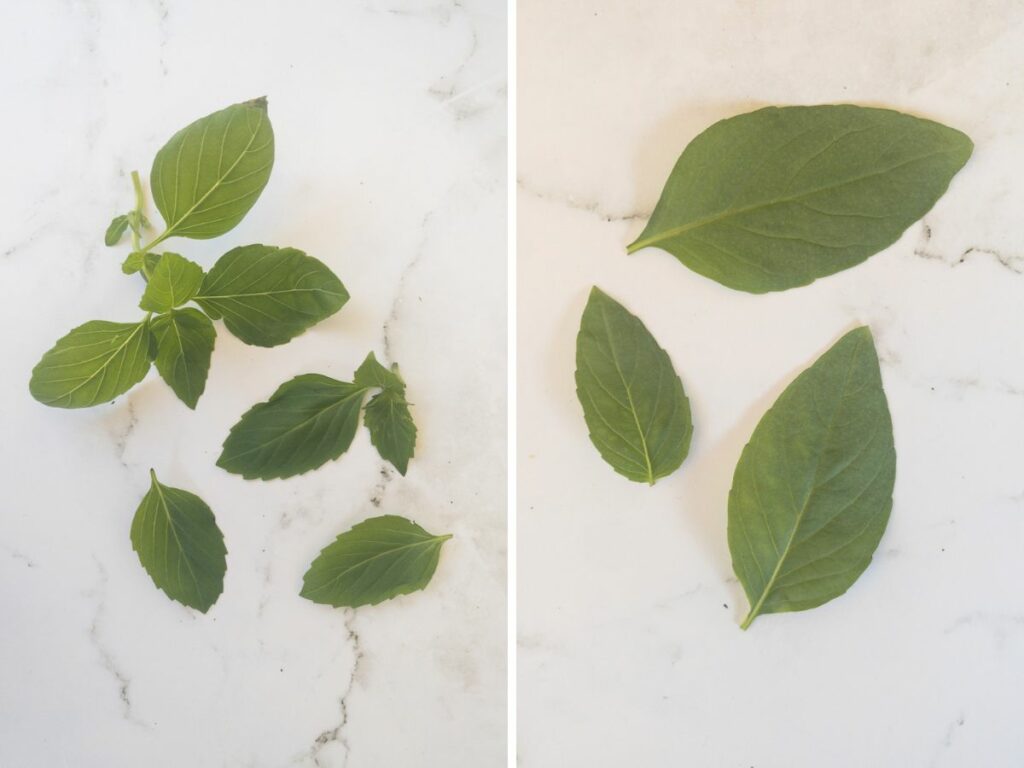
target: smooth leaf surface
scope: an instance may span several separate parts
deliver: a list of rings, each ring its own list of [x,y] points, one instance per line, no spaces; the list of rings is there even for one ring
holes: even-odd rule
[[[156,155],[151,173],[151,184],[154,202],[166,222],[166,237],[174,235],[204,240],[221,235],[234,228],[255,203],[268,181],[274,159],[274,138],[264,98],[231,106],[195,121],[174,135]]]
[[[413,457],[417,431],[406,400],[402,393],[393,389],[385,389],[371,398],[367,404],[364,413],[364,420],[370,434],[371,441],[381,457],[388,461],[404,476],[407,471],[409,460]]]
[[[970,157],[974,145],[965,134],[940,124],[890,110],[844,105],[824,105],[808,107],[770,107],[717,122],[694,139],[684,150],[670,176],[648,225],[628,251],[654,245],[671,253],[690,269],[732,288],[755,293],[785,290],[856,265],[892,244],[942,196],[953,177]]]
[[[397,365],[390,369],[379,363],[371,351],[354,373],[354,383],[370,388],[377,387],[387,389],[400,393],[404,392],[405,384],[397,370]]]
[[[119,323],[104,321],[90,321],[74,329],[59,340],[42,358],[33,370],[30,382],[30,392],[35,399],[49,406],[69,408],[87,407],[110,401],[126,391],[144,378],[150,367],[149,349],[151,340],[148,323]]]
[[[259,478],[265,480],[294,476],[317,468],[329,461],[337,458],[350,447],[359,423],[359,413],[367,388],[316,374],[303,374],[281,385],[268,401],[255,405],[232,428],[225,442],[217,465],[229,472],[241,475],[247,479]]]
[[[106,230],[104,240],[106,246],[115,246],[121,239],[129,227],[129,215],[120,215],[114,217]]]
[[[126,258],[122,264],[122,272],[125,274],[132,274],[143,271],[149,274],[153,273],[163,254],[150,252],[132,251]]]
[[[259,245],[249,245],[233,249],[220,258],[206,276],[195,300],[214,319],[223,318],[227,329],[245,343],[267,347],[283,344],[339,310],[349,298],[348,292],[331,270],[319,261],[296,249]]]
[[[369,519],[355,526],[322,550],[305,575],[301,595],[314,602],[340,607],[353,607],[376,604],[399,595],[406,594],[426,588],[436,569],[442,546],[452,535],[432,535],[416,524],[400,516],[387,515]]]
[[[189,408],[194,409],[205,388],[212,353],[214,348],[216,332],[211,320],[193,307],[172,311],[154,318],[151,324],[151,331],[156,343],[155,365],[162,378]]]
[[[223,590],[223,582],[226,569],[226,547],[212,511],[199,497],[186,491],[161,484],[151,469],[151,486],[137,510],[132,523],[130,535],[133,548],[137,553],[141,563],[156,585],[172,599],[205,613],[216,601]]]
[[[849,332],[787,387],[757,426],[737,465],[729,498],[728,539],[734,569],[752,605],[744,629],[760,614],[811,609],[839,596],[852,585],[868,565],[884,531],[891,511],[896,462],[891,421],[870,329],[862,327]]]
[[[198,291],[203,281],[204,275],[202,268],[197,264],[175,253],[163,253],[154,266],[139,305],[143,310],[155,312],[167,312],[190,301]]]
[[[668,356],[641,321],[596,286],[592,290],[582,317],[576,348],[576,387],[592,441],[604,459],[617,472],[634,481],[652,483],[678,469],[688,452],[692,433],[690,406],[681,383]]]

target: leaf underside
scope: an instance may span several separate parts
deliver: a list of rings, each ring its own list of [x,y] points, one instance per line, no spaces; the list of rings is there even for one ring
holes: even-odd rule
[[[367,404],[364,413],[364,420],[370,435],[371,442],[377,450],[380,456],[391,463],[402,476],[406,474],[409,460],[413,457],[417,431],[409,410],[408,404],[403,394],[394,390],[386,389],[371,397]]]
[[[151,327],[157,350],[155,364],[160,375],[176,394],[189,408],[194,409],[200,397],[204,392],[216,335],[214,326],[210,319],[194,308],[176,309],[167,314],[156,317],[152,322]]]

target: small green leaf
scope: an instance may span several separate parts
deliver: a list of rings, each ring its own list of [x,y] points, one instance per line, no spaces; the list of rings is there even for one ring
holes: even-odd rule
[[[215,341],[216,332],[213,323],[197,309],[185,308],[155,317],[151,324],[151,330],[156,343],[157,351],[155,362],[158,372],[175,393],[189,408],[194,409],[204,390]]]
[[[153,273],[163,254],[135,251],[129,254],[122,264],[122,271],[126,274],[133,274],[140,271],[144,271],[149,274]]]
[[[676,470],[688,453],[693,428],[689,402],[669,357],[639,319],[598,288],[594,286],[583,314],[576,349],[576,387],[592,442],[605,460],[615,471],[631,480],[650,484]]]
[[[104,239],[105,245],[110,246],[115,246],[122,238],[130,224],[129,214],[114,216],[106,231]]]
[[[195,121],[174,135],[157,154],[151,172],[151,183],[154,202],[166,222],[167,232],[164,237],[181,236],[198,239],[208,239],[224,234],[236,226],[255,203],[268,181],[274,158],[274,138],[264,99],[232,106]]]
[[[370,434],[371,441],[382,458],[388,461],[404,476],[414,452],[417,431],[409,410],[407,401],[402,393],[393,389],[385,389],[369,400],[364,411],[364,420]]]
[[[867,567],[886,527],[892,504],[896,464],[891,421],[870,329],[862,327],[849,332],[787,387],[757,426],[738,463],[729,499],[728,540],[735,571],[753,607],[742,626],[745,630],[759,614],[811,609],[845,593]]]
[[[369,388],[375,387],[392,390],[398,393],[404,392],[405,384],[397,370],[397,365],[390,369],[386,368],[377,361],[374,353],[370,352],[363,362],[355,372],[354,377],[354,383]]]
[[[322,550],[305,575],[301,596],[314,602],[339,607],[353,607],[376,604],[396,596],[424,589],[436,570],[442,546],[452,535],[433,536],[418,525],[402,517],[386,515],[369,519],[356,525]]]
[[[132,523],[130,536],[133,548],[138,554],[141,563],[156,585],[173,600],[206,613],[222,593],[226,564],[226,550],[222,534],[208,505],[194,494],[160,484],[154,471],[150,470],[151,486],[137,510]]]
[[[270,347],[285,343],[339,310],[350,296],[339,279],[320,261],[292,248],[279,248],[257,244],[235,248],[220,258],[206,276],[195,300],[214,320],[223,317],[227,330],[247,344]]]
[[[30,392],[35,399],[49,406],[69,408],[87,407],[106,402],[125,392],[144,378],[150,366],[150,333],[147,321],[136,323],[117,323],[105,321],[90,321],[74,329],[58,341],[42,358],[33,370],[30,385]]]
[[[202,268],[193,262],[175,253],[163,253],[151,272],[149,280],[140,302],[140,307],[144,310],[154,312],[167,312],[190,301],[198,291],[203,281],[204,275]]]
[[[890,110],[844,105],[770,107],[720,121],[703,132],[685,148],[669,178],[647,227],[627,251],[654,245],[668,251],[689,268],[734,289],[757,293],[788,289],[852,267],[895,242],[908,227],[932,207],[973,152],[973,144],[965,134],[940,124]]]
[[[266,480],[294,476],[317,468],[329,461],[337,458],[350,447],[359,423],[359,413],[367,388],[316,374],[303,374],[281,385],[269,400],[250,409],[230,431],[217,465],[229,472],[242,475],[246,479],[260,478]]]

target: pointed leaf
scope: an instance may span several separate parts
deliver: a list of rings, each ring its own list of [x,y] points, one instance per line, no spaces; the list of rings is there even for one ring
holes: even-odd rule
[[[315,469],[345,452],[352,443],[359,421],[359,412],[366,392],[365,388],[317,374],[304,374],[286,382],[266,402],[255,405],[232,428],[216,464],[229,472],[251,479],[285,478]]]
[[[758,614],[811,609],[843,594],[867,567],[889,520],[896,464],[891,421],[870,329],[862,327],[848,333],[788,386],[757,426],[737,465],[729,500],[728,538],[734,569],[753,607],[742,627],[746,628]]]
[[[144,271],[149,274],[153,274],[161,258],[162,254],[149,252],[133,251],[126,258],[122,264],[122,272],[125,274],[133,274],[140,271]]]
[[[156,317],[151,324],[151,330],[156,343],[157,351],[155,362],[158,372],[175,393],[189,408],[194,409],[204,390],[216,335],[212,321],[196,309],[186,308]]]
[[[150,366],[149,347],[151,339],[147,323],[117,323],[105,321],[90,321],[74,329],[58,341],[42,358],[33,370],[30,385],[30,392],[35,399],[49,406],[69,408],[87,407],[106,402],[125,392],[144,378]]]
[[[374,354],[370,352],[364,361],[354,373],[354,383],[370,388],[377,387],[401,393],[405,391],[405,384],[397,370],[397,365],[390,369],[386,368],[377,361]]]
[[[174,600],[205,613],[216,601],[223,590],[223,582],[226,569],[226,547],[212,511],[199,497],[186,491],[166,486],[158,482],[156,474],[151,469],[151,487],[138,508],[132,523],[130,537],[141,563],[156,585]]]
[[[247,344],[267,347],[283,344],[339,310],[350,296],[339,279],[321,262],[296,249],[257,245],[250,245],[233,249],[220,258],[206,276],[195,300],[214,319],[223,318],[229,331]]]
[[[732,288],[760,294],[800,286],[855,265],[892,244],[941,197],[974,148],[965,134],[940,124],[890,110],[843,105],[824,105],[808,107],[771,107],[723,120],[708,128],[685,148],[670,176],[647,227],[628,251],[654,245],[668,251],[692,270]]]
[[[127,229],[130,223],[128,215],[120,215],[114,217],[106,230],[104,240],[106,246],[114,246],[120,241]]]
[[[576,372],[577,395],[582,405],[591,440],[607,463],[617,472],[633,481],[652,483],[676,470],[688,453],[692,432],[689,401],[667,355],[641,321],[596,286],[591,292],[577,337]]]
[[[406,399],[400,391],[385,389],[370,399],[364,411],[364,420],[370,434],[371,441],[381,457],[388,461],[404,476],[414,452],[417,431],[412,419]]]
[[[425,588],[435,572],[442,545],[451,535],[434,536],[415,523],[398,516],[388,515],[369,519],[355,526],[322,550],[305,575],[301,595],[314,602],[340,607],[353,607],[376,604],[399,595],[406,594]]]
[[[169,252],[163,254],[152,271],[140,303],[142,310],[157,312],[167,312],[190,301],[198,291],[203,280],[204,274],[200,266],[178,254]]]

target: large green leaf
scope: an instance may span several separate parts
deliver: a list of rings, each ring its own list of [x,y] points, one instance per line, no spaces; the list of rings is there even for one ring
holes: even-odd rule
[[[163,237],[180,236],[198,239],[206,239],[222,235],[235,227],[255,203],[267,183],[274,160],[274,138],[264,98],[229,107],[197,120],[174,135],[156,155],[151,172],[151,184],[154,201],[166,223],[167,231]]]
[[[256,244],[234,248],[219,259],[206,276],[195,300],[214,319],[223,318],[229,331],[247,344],[269,347],[285,343],[315,324],[338,311],[350,297],[342,283],[324,264],[298,250]]]
[[[417,431],[409,410],[408,404],[402,392],[386,389],[369,399],[364,412],[364,420],[370,434],[371,441],[381,457],[388,461],[404,476],[407,470],[409,460],[413,457]]]
[[[340,607],[353,607],[376,604],[399,595],[406,594],[425,588],[435,572],[442,545],[451,535],[434,536],[415,523],[398,516],[388,515],[369,519],[356,525],[322,550],[305,575],[301,595],[314,602]]]
[[[896,241],[905,229],[931,209],[971,154],[974,145],[965,134],[940,124],[889,110],[843,105],[772,107],[720,121],[703,132],[685,148],[669,178],[650,221],[628,252],[654,245],[668,251],[693,270],[734,289],[760,293],[799,286],[858,264]]]
[[[193,262],[175,253],[163,253],[155,264],[139,305],[143,310],[155,312],[167,312],[190,301],[198,291],[202,283],[204,274],[201,267]]]
[[[849,332],[788,386],[757,426],[737,465],[729,500],[728,539],[734,569],[753,607],[742,626],[746,628],[758,614],[811,609],[843,594],[867,567],[889,520],[896,463],[891,421],[871,332],[865,326]]]
[[[151,470],[151,486],[137,510],[132,523],[130,535],[133,548],[138,554],[141,563],[156,585],[172,599],[205,613],[216,601],[223,590],[223,582],[226,569],[226,548],[212,511],[199,497],[191,493],[159,484],[155,471]]]
[[[594,286],[583,314],[577,339],[576,374],[577,395],[582,405],[591,440],[607,463],[617,472],[633,481],[652,483],[676,470],[687,455],[692,433],[692,423],[688,399],[667,355],[641,321],[608,295]]]
[[[194,409],[204,390],[215,341],[216,331],[210,319],[194,308],[176,309],[155,318],[150,325],[157,349],[155,361],[158,372],[176,394],[189,408]]]
[[[216,465],[248,479],[258,478],[266,480],[293,476],[315,469],[345,452],[352,443],[359,421],[359,413],[367,388],[316,374],[303,374],[281,385],[268,401],[253,406],[231,430]]]
[[[126,391],[144,378],[150,366],[149,346],[151,341],[148,322],[120,323],[104,321],[90,321],[72,330],[63,337],[45,354],[33,370],[30,383],[30,392],[35,399],[49,406],[69,408],[87,407],[110,401]]]

